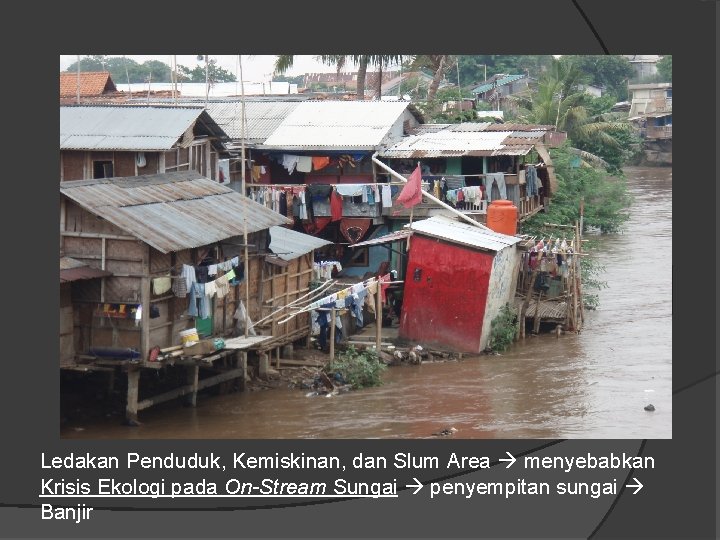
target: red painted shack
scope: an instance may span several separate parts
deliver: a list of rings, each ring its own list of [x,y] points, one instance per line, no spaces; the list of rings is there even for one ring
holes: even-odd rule
[[[456,351],[474,353],[481,352],[487,346],[492,321],[505,303],[512,302],[515,290],[520,255],[515,246],[519,238],[494,232],[444,216],[436,216],[408,225],[413,232],[411,238],[399,332],[400,337],[420,343],[447,347]]]

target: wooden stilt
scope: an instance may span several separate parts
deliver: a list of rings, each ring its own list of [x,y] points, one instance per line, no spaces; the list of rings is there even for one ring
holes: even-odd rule
[[[187,366],[187,385],[191,387],[191,391],[187,394],[186,401],[186,405],[190,406],[195,407],[197,402],[198,379],[199,371],[199,366],[197,364],[193,365]]]
[[[376,299],[375,305],[376,317],[376,350],[379,356],[381,351],[382,331],[383,308],[382,303],[382,291],[381,284],[378,280],[377,286]]]
[[[335,325],[336,309],[332,308],[330,313],[331,317],[330,326],[330,343],[329,347],[330,353],[330,361],[334,361],[335,339]]]
[[[131,425],[137,424],[138,403],[140,370],[130,367],[127,373],[128,378],[126,412],[126,422]]]
[[[247,366],[247,352],[244,351],[240,353],[239,366],[238,366],[242,374],[240,378],[240,391],[245,391],[246,383],[248,379]]]
[[[276,364],[276,369],[279,369],[280,367],[280,347],[276,347],[278,348],[275,348],[276,357],[276,361],[275,366]]]
[[[540,314],[540,304],[541,298],[543,291],[539,291],[535,306],[536,306],[535,313],[533,331],[536,335],[539,331],[540,319],[541,319]]]

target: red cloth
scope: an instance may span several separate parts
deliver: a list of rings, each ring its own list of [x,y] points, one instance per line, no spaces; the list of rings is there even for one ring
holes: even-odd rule
[[[364,236],[372,223],[372,218],[349,218],[345,217],[341,219],[340,227],[340,231],[350,244],[358,243]]]
[[[330,157],[323,157],[317,156],[312,158],[313,170],[319,170],[329,165],[330,161]]]
[[[397,198],[396,201],[400,203],[406,208],[410,208],[422,202],[422,174],[419,164],[408,179],[406,184]]]
[[[303,227],[307,234],[317,234],[328,225],[331,221],[331,217],[320,216],[316,216],[313,221],[309,222],[303,222]]]
[[[378,282],[380,283],[381,291],[381,300],[383,304],[387,304],[386,295],[386,289],[391,285],[383,283],[391,281],[391,276],[388,272],[386,275],[378,277]]]
[[[336,221],[342,219],[342,197],[333,187],[330,197],[331,217],[331,221]]]

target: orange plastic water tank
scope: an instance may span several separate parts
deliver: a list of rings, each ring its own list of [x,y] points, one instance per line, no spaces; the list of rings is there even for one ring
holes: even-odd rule
[[[509,235],[515,235],[517,231],[518,208],[510,200],[495,200],[490,203],[487,210],[487,226],[494,231]]]

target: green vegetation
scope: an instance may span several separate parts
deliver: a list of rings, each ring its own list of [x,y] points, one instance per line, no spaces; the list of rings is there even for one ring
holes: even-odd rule
[[[567,144],[550,151],[558,183],[558,188],[552,197],[552,201],[546,211],[532,217],[521,226],[524,234],[539,234],[544,222],[572,225],[580,219],[580,202],[584,200],[584,227],[594,227],[605,233],[619,232],[623,223],[628,219],[627,209],[633,200],[628,191],[624,176],[612,176],[601,170],[590,166],[584,166]]]
[[[658,61],[656,65],[658,72],[658,74],[661,78],[663,82],[672,82],[672,55],[666,55]]]
[[[336,358],[325,366],[325,372],[331,376],[338,373],[346,383],[351,384],[353,389],[357,389],[367,387],[378,386],[382,384],[382,374],[388,367],[380,361],[377,354],[374,350],[370,349],[359,351],[352,346],[336,355]]]
[[[510,307],[510,305],[506,303],[501,309],[499,314],[491,321],[491,332],[487,348],[495,352],[500,352],[506,350],[510,344],[514,342],[517,334],[518,326],[517,316]]]
[[[548,231],[542,225],[546,222],[567,225],[571,225],[580,220],[580,203],[584,201],[584,226],[596,228],[602,233],[614,233],[622,230],[622,226],[629,217],[627,210],[632,201],[623,175],[613,176],[602,170],[583,163],[566,142],[562,147],[550,150],[558,182],[558,187],[546,212],[535,215],[521,225],[521,233],[540,236],[547,235]],[[598,295],[592,292],[607,287],[606,283],[597,278],[605,270],[593,257],[582,257],[580,261],[581,276],[584,289],[583,300],[586,307],[595,308],[598,304]],[[587,242],[582,250],[591,253],[593,249],[593,242]]]
[[[80,58],[80,70],[89,72],[104,71],[110,72],[111,77],[116,84],[155,82],[172,82],[172,71],[169,65],[153,59],[140,64],[133,60],[122,57],[109,57],[105,55],[91,55]],[[181,65],[177,65],[178,81],[191,82],[200,82],[205,83],[205,67],[204,63],[192,69]],[[236,76],[217,65],[216,61],[211,59],[208,64],[208,78],[211,84],[218,82],[236,82]],[[77,72],[77,61],[67,67],[67,72]]]

